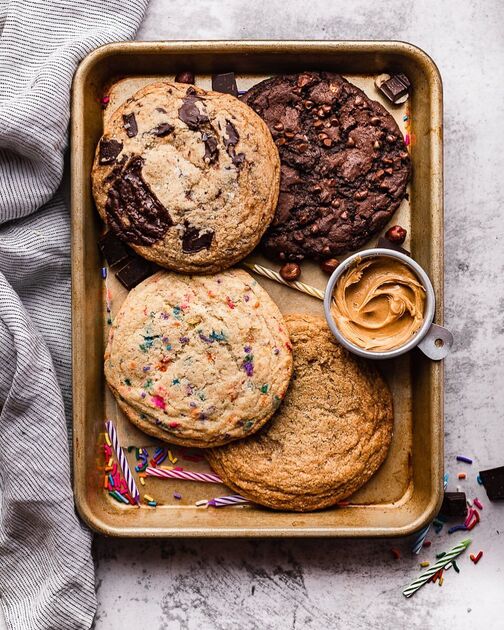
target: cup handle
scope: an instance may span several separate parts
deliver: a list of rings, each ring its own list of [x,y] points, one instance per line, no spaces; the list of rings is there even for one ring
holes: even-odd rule
[[[444,359],[449,353],[453,344],[453,335],[448,329],[438,325],[432,324],[427,333],[417,347],[428,357],[433,360],[438,361]]]

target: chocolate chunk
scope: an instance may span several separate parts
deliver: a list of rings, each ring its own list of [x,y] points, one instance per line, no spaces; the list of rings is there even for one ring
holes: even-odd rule
[[[138,128],[134,112],[129,114],[123,114],[123,125],[129,138],[135,137],[138,133]]]
[[[409,256],[411,256],[410,252],[396,243],[391,241],[384,237],[380,237],[377,243],[377,247],[381,248],[385,248],[401,252]]]
[[[214,234],[213,230],[207,229],[203,231],[191,225],[186,220],[184,223],[184,232],[182,238],[182,248],[184,253],[196,253],[204,249],[208,250],[211,245]]]
[[[217,139],[213,135],[203,131],[202,136],[201,136],[205,146],[205,150],[204,159],[209,165],[216,162],[219,154],[218,147]]]
[[[112,267],[127,260],[130,256],[131,252],[123,242],[117,238],[117,236],[109,229],[98,241],[99,248],[110,267]]]
[[[403,74],[398,74],[390,77],[390,78],[379,85],[379,89],[392,103],[397,103],[404,97],[408,95],[411,84],[407,76]]]
[[[443,502],[441,507],[440,514],[450,517],[465,517],[467,513],[466,493],[462,492],[445,492]]]
[[[235,74],[232,72],[227,73],[212,75],[212,90],[223,93],[230,94],[236,97],[238,96],[238,90],[235,77]]]
[[[122,150],[123,146],[122,142],[118,141],[114,139],[101,139],[99,146],[99,165],[111,164],[115,162],[117,157]]]
[[[174,224],[170,215],[142,177],[142,168],[144,161],[141,156],[134,156],[127,162],[109,188],[107,200],[105,207],[107,218],[107,223],[117,236],[125,241],[140,245],[151,245],[163,238],[168,229]]]
[[[226,135],[223,139],[224,145],[229,156],[230,156],[233,163],[239,170],[243,164],[245,160],[245,153],[240,153],[236,154],[235,148],[239,140],[239,136],[238,132],[233,124],[228,120],[226,120]]]
[[[504,466],[486,470],[478,472],[484,486],[490,501],[504,500]]]
[[[150,132],[158,137],[164,137],[168,135],[173,132],[174,128],[174,126],[168,123],[161,123]]]
[[[175,78],[175,82],[189,84],[194,84],[195,82],[195,77],[193,72],[189,71],[183,71],[176,74]]]
[[[154,273],[155,267],[151,263],[140,257],[135,256],[123,267],[115,274],[118,279],[126,289],[130,290]]]
[[[187,125],[190,129],[197,130],[202,125],[209,122],[208,116],[200,111],[195,103],[201,100],[196,94],[194,89],[189,88],[186,93],[186,97],[183,99],[183,103],[178,112],[179,119]]]

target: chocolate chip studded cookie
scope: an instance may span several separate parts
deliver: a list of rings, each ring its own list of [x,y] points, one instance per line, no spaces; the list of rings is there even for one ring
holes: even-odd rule
[[[144,257],[168,268],[191,273],[213,272],[224,269],[246,256],[257,244],[273,216],[278,196],[279,180],[279,160],[278,153],[266,125],[249,107],[230,95],[206,91],[191,85],[162,82],[147,85],[125,102],[106,122],[103,136],[98,144],[92,175],[94,197],[101,216],[116,234]]]
[[[300,261],[306,256],[320,260],[360,247],[382,228],[399,206],[405,194],[410,171],[410,160],[401,132],[391,115],[378,103],[371,100],[358,88],[337,74],[322,72],[306,72],[301,74],[274,77],[255,85],[243,96],[243,100],[265,120],[279,149],[281,161],[281,190],[274,220],[263,240],[264,253],[281,260]]]
[[[185,276],[159,271],[130,292],[112,326],[105,356],[105,377],[121,408],[132,422],[147,433],[176,444],[200,447],[216,446],[254,433],[269,419],[285,395],[292,371],[292,354],[286,325],[278,309],[266,292],[252,277],[242,270],[231,270],[212,276]]]
[[[294,365],[293,379],[281,407],[265,427],[249,438],[209,451],[208,459],[211,466],[231,488],[255,502],[278,510],[310,511],[330,506],[352,494],[372,476],[385,459],[391,439],[393,426],[393,405],[390,391],[373,364],[354,357],[337,343],[322,319],[305,315],[289,315],[286,319],[293,347]]]

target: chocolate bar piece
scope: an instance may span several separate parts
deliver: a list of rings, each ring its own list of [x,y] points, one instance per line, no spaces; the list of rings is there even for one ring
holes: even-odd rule
[[[154,271],[154,265],[142,258],[136,256],[129,260],[116,274],[116,276],[126,289],[130,290],[151,275]]]
[[[110,267],[112,267],[127,260],[130,256],[131,252],[128,248],[113,232],[109,230],[98,241],[99,248]]]
[[[465,517],[467,513],[466,493],[462,492],[445,492],[443,502],[441,507],[440,514],[451,517]]]
[[[411,84],[407,76],[403,74],[398,74],[390,77],[390,78],[379,85],[379,89],[392,103],[398,103],[402,99],[409,94]]]
[[[218,92],[230,94],[236,97],[238,96],[238,91],[234,72],[212,75],[212,90]]]
[[[378,240],[377,245],[378,248],[384,248],[391,249],[396,251],[401,252],[411,257],[411,253],[397,244],[384,237],[380,237]]]
[[[490,501],[503,500],[504,498],[504,466],[496,468],[482,471],[479,472],[479,476],[484,486]]]

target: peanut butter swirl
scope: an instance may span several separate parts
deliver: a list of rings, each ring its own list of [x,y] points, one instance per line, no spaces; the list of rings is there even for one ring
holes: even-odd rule
[[[334,293],[332,311],[335,322],[342,335],[353,344],[369,351],[386,351],[402,347],[420,329],[424,320],[425,290],[414,273],[403,263],[396,259],[383,256],[359,261],[348,269],[338,280]]]

